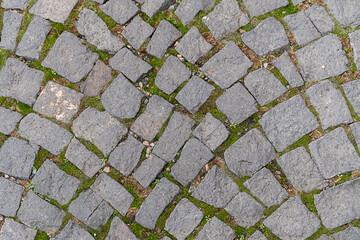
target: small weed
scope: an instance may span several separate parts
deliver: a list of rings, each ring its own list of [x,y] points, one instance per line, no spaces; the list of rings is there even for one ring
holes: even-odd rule
[[[32,179],[31,181],[27,182],[25,186],[26,188],[33,189],[34,188]]]

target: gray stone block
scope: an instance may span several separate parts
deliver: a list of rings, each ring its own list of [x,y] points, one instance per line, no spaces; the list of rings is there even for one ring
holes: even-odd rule
[[[105,240],[115,240],[119,239],[134,240],[138,240],[138,239],[132,232],[126,224],[118,217],[114,217],[114,218],[112,221],[110,228],[110,230]]]
[[[356,142],[358,146],[359,144],[360,146],[360,123],[358,122],[356,122],[352,124],[351,123],[350,127],[353,134]]]
[[[2,29],[1,34],[0,48],[9,50],[14,51],[16,47],[17,41],[17,36],[18,36],[22,21],[23,17],[23,15],[19,13],[9,11],[5,11],[3,15],[3,25]]]
[[[278,58],[271,62],[272,65],[276,67],[287,81],[292,88],[298,87],[304,85],[304,82],[301,76],[293,62],[290,57],[288,52],[285,52]]]
[[[142,186],[145,188],[149,187],[150,185],[157,176],[161,171],[165,165],[165,162],[159,158],[152,154],[151,153],[150,157],[144,160],[136,171],[133,176],[140,184]]]
[[[331,240],[333,239],[328,236],[324,234],[320,236],[317,240]]]
[[[250,236],[251,237],[247,239],[249,240],[267,240],[267,239],[261,232],[257,230],[257,231]]]
[[[23,115],[15,111],[12,111],[2,107],[0,107],[0,133],[2,133],[6,135],[10,135],[16,128],[16,126],[23,116]]]
[[[76,5],[78,1],[79,0],[60,0],[56,1],[50,0],[39,0],[33,6],[30,10],[29,12],[33,14],[34,14],[46,19],[49,19],[54,22],[62,23],[64,24],[68,18],[71,12]]]
[[[360,100],[358,97],[360,93],[360,79],[359,79],[349,82],[348,82],[342,85],[345,95],[348,100],[354,109],[354,110],[359,116],[360,112]]]
[[[236,236],[236,234],[234,230],[216,217],[214,217],[208,221],[200,231],[198,235],[195,239],[196,240],[233,240]]]
[[[354,57],[354,61],[358,70],[360,69],[360,30],[357,30],[350,34],[349,33],[350,43],[353,51]]]
[[[360,17],[360,5],[359,5],[357,0],[325,0],[324,2],[334,16],[340,23],[346,27],[351,25],[354,23],[359,21]]]
[[[1,7],[4,8],[12,9],[27,10],[25,9],[29,6],[30,0],[3,0],[1,3]]]
[[[15,239],[30,240],[34,240],[37,233],[37,231],[27,227],[24,225],[14,221],[13,219],[7,218],[6,218],[4,222],[0,231],[0,239],[5,239],[3,240],[10,239]]]
[[[53,239],[55,240],[90,240],[94,239],[90,233],[83,229],[72,220],[70,220],[63,230]]]
[[[202,11],[206,11],[209,9],[203,9],[206,7],[204,6],[206,1],[202,0],[183,0],[176,9],[174,13],[181,21],[183,25],[188,25],[191,21],[198,13],[199,11],[204,10]],[[214,0],[210,1],[207,2],[212,2],[212,6],[214,4]]]
[[[306,0],[292,0],[293,5],[296,6],[305,1]]]
[[[155,29],[148,23],[143,20],[140,16],[137,16],[133,18],[133,19],[125,28],[121,33],[123,37],[125,37],[130,44],[137,50],[138,50],[147,39],[147,38],[151,36]]]
[[[305,14],[309,17],[311,21],[315,26],[316,28],[323,36],[333,31],[335,27],[335,24],[328,13],[325,8],[316,3],[309,8],[305,10]]]
[[[166,10],[172,5],[176,3],[176,0],[145,0],[143,6],[142,4],[141,10],[145,13],[151,18],[156,14]]]
[[[4,216],[15,217],[17,209],[19,208],[21,198],[23,193],[25,189],[24,187],[2,177],[0,177],[0,193],[1,191],[0,200],[0,214]]]
[[[340,232],[334,234],[334,236],[335,240],[358,240],[360,237],[360,229],[356,227],[351,226],[346,229]]]
[[[114,20],[121,25],[124,25],[139,12],[139,9],[132,0],[111,0],[100,6],[100,9],[106,13],[108,15]]]
[[[287,0],[274,0],[270,1],[262,0],[244,0],[244,1],[246,7],[249,11],[251,17],[254,17],[259,16],[274,10],[287,6],[289,3],[289,1]]]

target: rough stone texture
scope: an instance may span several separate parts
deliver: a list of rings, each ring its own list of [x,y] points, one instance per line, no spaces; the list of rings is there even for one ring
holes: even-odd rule
[[[191,138],[184,146],[179,159],[171,169],[171,175],[180,183],[184,186],[186,186],[193,181],[200,171],[214,156],[211,152],[205,145],[195,138]]]
[[[360,69],[360,30],[357,30],[350,34],[349,35],[351,46],[353,50],[354,54],[354,61],[356,65],[357,69]]]
[[[212,45],[205,40],[200,33],[198,29],[194,26],[190,28],[190,29],[183,37],[175,48],[176,51],[180,54],[188,61],[193,64],[195,64],[199,58],[203,56],[212,49]]]
[[[35,16],[29,25],[18,46],[16,51],[16,55],[24,57],[30,60],[38,60],[40,56],[41,49],[46,38],[51,29],[51,25],[50,22],[40,17]]]
[[[300,147],[296,149],[282,155],[277,161],[281,168],[284,172],[290,184],[296,189],[300,191],[309,192],[319,187],[324,184],[324,180],[320,173],[320,172],[317,166],[305,149],[304,147]]]
[[[201,71],[208,77],[223,89],[230,87],[234,83],[246,74],[248,70],[253,64],[247,57],[232,40],[222,49],[212,57],[201,67]]]
[[[80,81],[83,78],[90,72],[94,65],[96,60],[98,59],[98,55],[82,44],[82,41],[73,34],[65,31],[60,36],[56,41],[54,45],[50,51],[47,56],[41,64],[44,67],[49,68],[53,70],[60,75],[66,78],[71,82],[76,83]]]
[[[250,190],[252,194],[256,197],[263,203],[267,206],[277,205],[281,204],[288,195],[286,191],[275,178],[271,171],[265,168],[263,168],[257,172],[248,180],[243,185]]]
[[[223,208],[236,196],[239,191],[239,189],[236,183],[232,181],[233,180],[216,166],[214,166],[208,173],[192,194],[192,196],[204,202],[217,208]]]
[[[149,187],[150,185],[157,176],[161,171],[165,165],[165,162],[159,158],[152,154],[151,153],[150,157],[144,160],[136,171],[133,176],[140,184],[142,186],[145,188]]]
[[[274,149],[270,143],[260,131],[256,129],[252,129],[237,141],[225,151],[224,156],[226,162],[230,170],[237,175],[241,177],[246,176],[250,176],[267,164],[276,158]]]
[[[187,68],[185,64],[181,62],[178,58],[172,55],[170,55],[166,60],[162,67],[161,68],[158,72],[155,81],[155,85],[158,87],[167,94],[171,94],[173,92],[185,81],[191,76],[191,71]]]
[[[288,52],[285,52],[278,58],[271,62],[271,64],[277,68],[287,81],[292,88],[298,87],[304,85],[304,82],[300,74],[291,59]]]
[[[137,50],[138,50],[147,39],[147,38],[151,36],[154,31],[154,28],[148,23],[143,20],[140,16],[136,16],[126,27],[121,33],[133,47]],[[142,10],[144,6],[143,4],[142,8]]]
[[[180,188],[176,185],[165,178],[162,178],[142,204],[140,208],[135,217],[135,221],[144,227],[151,229],[154,229],[157,221],[159,217],[169,203],[173,200],[176,195],[180,193]]]
[[[320,236],[317,240],[332,240],[332,238],[328,237],[328,236],[324,234]]]
[[[347,228],[347,229],[340,232],[334,234],[334,236],[335,240],[358,240],[360,237],[360,229],[356,227],[351,226]]]
[[[133,137],[134,136],[129,135],[126,141],[123,142],[118,145],[110,155],[109,159],[109,163],[121,173],[126,176],[129,176],[137,165],[140,159],[143,148],[144,150],[144,145]]]
[[[53,239],[55,240],[89,240],[94,239],[90,233],[83,229],[72,220],[70,220],[63,230]]]
[[[305,1],[306,0],[292,0],[293,5],[296,6],[301,3]]]
[[[61,226],[64,218],[66,214],[63,210],[58,209],[58,208],[39,197],[34,193],[30,190],[27,194],[23,201],[19,210],[18,211],[17,216],[20,221],[29,227],[32,228],[36,227],[38,229],[45,232],[50,233],[57,231]]]
[[[94,97],[100,94],[103,89],[108,82],[112,80],[112,69],[100,60],[97,60],[95,65],[84,82],[81,84],[80,88],[81,92],[90,97]]]
[[[215,1],[216,0],[183,0],[176,9],[174,13],[180,19],[183,24],[184,25],[188,25],[191,21],[198,13],[201,10],[206,12],[207,11],[214,5]]]
[[[296,195],[288,200],[266,219],[264,220],[263,224],[273,233],[278,237],[282,239],[296,240],[299,239],[305,239],[309,237],[317,231],[321,227],[320,221],[316,215],[308,210],[304,204],[303,204],[299,195]]]
[[[189,111],[193,113],[197,112],[201,106],[205,103],[210,96],[212,91],[216,88],[210,84],[206,82],[202,79],[196,76],[193,76],[189,81],[180,91],[176,96],[175,99]]]
[[[1,3],[1,7],[4,8],[15,9],[26,10],[30,2],[30,0],[3,0]]]
[[[314,195],[314,202],[317,210],[321,218],[323,224],[327,229],[331,229],[339,227],[356,219],[360,218],[360,202],[359,195],[360,179],[356,180],[353,180],[339,185],[329,189],[325,190],[319,194]]]
[[[358,122],[351,124],[350,127],[353,134],[356,142],[358,146],[359,144],[360,146],[360,123]]]
[[[239,7],[239,3],[235,0],[224,0],[216,5],[213,11],[206,16],[202,19],[203,23],[208,27],[215,39],[219,40],[223,38],[227,35],[237,30],[241,27],[249,23],[249,19],[246,13],[242,12]]]
[[[1,34],[0,48],[9,50],[14,51],[16,47],[17,39],[18,34],[20,29],[23,17],[23,15],[19,13],[9,11],[5,11],[3,15],[3,25],[2,29]]]
[[[314,141],[309,144],[311,155],[316,163],[323,177],[327,179],[339,174],[347,172],[358,169],[360,169],[360,159],[356,152],[354,147],[349,140],[345,131],[341,126],[320,138]]]
[[[246,7],[249,11],[251,17],[254,17],[262,15],[266,13],[286,6],[289,4],[288,0],[274,0],[270,1],[264,0],[244,0],[245,5]]]
[[[16,126],[23,116],[23,115],[15,111],[12,111],[2,107],[0,107],[0,133],[2,133],[6,135],[9,135],[15,130]]]
[[[333,31],[335,27],[335,24],[325,9],[325,8],[316,3],[309,8],[305,10],[306,15],[308,16],[316,28],[323,36]]]
[[[64,147],[68,145],[73,137],[73,135],[65,129],[54,123],[33,113],[29,113],[20,123],[18,133],[21,136],[27,139],[32,143],[40,146],[47,150],[51,153],[55,155],[59,155],[62,151]]]
[[[115,240],[119,239],[130,240],[138,240],[138,239],[132,232],[126,224],[118,217],[114,217],[114,218],[112,221],[110,228],[110,230],[105,240]]]
[[[72,129],[76,137],[85,139],[91,142],[101,150],[106,157],[115,147],[118,143],[127,132],[127,128],[123,125],[116,119],[106,112],[101,112],[94,108],[90,107],[90,108],[85,109],[73,123]]]
[[[5,64],[2,68],[0,72],[0,96],[8,97],[13,98],[30,106],[32,106],[36,100],[36,96],[40,88],[41,83],[44,77],[44,72],[34,69],[30,68],[24,63],[14,58],[9,58]]]
[[[115,116],[123,119],[126,118],[134,118],[139,110],[141,105],[141,101],[144,96],[142,92],[133,85],[121,74],[119,74],[101,96],[101,101],[106,111]]]
[[[65,23],[69,16],[72,10],[75,6],[77,4],[78,0],[60,0],[56,1],[50,0],[40,0],[35,3],[35,4],[30,10],[29,12],[33,14],[38,15],[43,18],[48,19],[49,19],[54,22],[63,23]]]
[[[161,59],[164,55],[169,47],[179,38],[182,36],[181,32],[170,23],[166,20],[162,20],[159,24],[154,33],[147,47],[147,53],[157,58]]]
[[[357,0],[325,0],[325,3],[335,17],[342,25],[349,26],[356,22],[358,22],[360,18],[360,6]]]
[[[197,138],[213,151],[215,151],[227,138],[229,134],[229,133],[224,124],[219,120],[213,117],[211,113],[206,113],[205,117],[193,132],[193,135]]]
[[[319,125],[316,118],[306,106],[305,103],[300,96],[295,96],[284,102],[279,104],[267,112],[263,116],[259,121],[267,136],[274,146],[278,152],[282,152],[287,146],[294,143],[306,134],[316,129]]]
[[[195,239],[196,240],[233,240],[236,236],[236,234],[234,230],[216,217],[214,217],[208,221],[200,231],[198,235]]]
[[[159,157],[164,161],[168,162],[172,161],[175,157],[179,149],[183,146],[185,142],[189,137],[191,133],[191,129],[195,122],[195,121],[185,115],[183,115],[178,112],[174,112],[164,132],[161,136],[158,142],[155,146],[152,153]]]
[[[259,56],[263,56],[268,54],[272,54],[272,53],[281,51],[289,47],[289,41],[286,34],[284,29],[281,23],[273,17],[269,17],[258,24],[255,28],[248,32],[242,34],[242,38],[245,44],[251,49]],[[265,4],[271,5],[269,1]],[[258,2],[252,0],[250,2]]]
[[[100,9],[121,25],[123,25],[129,21],[132,18],[139,12],[139,9],[132,0],[111,0],[106,3],[100,6]]]
[[[259,231],[257,231],[251,235],[249,239],[248,237],[248,240],[267,240],[267,238]]]
[[[104,173],[99,175],[99,176],[91,187],[94,192],[99,195],[106,201],[110,203],[119,213],[125,216],[130,206],[134,199],[134,197],[119,183]]]
[[[167,220],[165,226],[165,230],[167,231],[179,240],[184,240],[195,228],[199,224],[203,217],[203,212],[187,199],[183,198],[177,205]]]
[[[216,105],[219,111],[223,112],[227,117],[231,123],[239,124],[258,111],[257,107],[257,103],[253,96],[251,95],[241,83],[237,83],[225,91],[216,101]]]
[[[75,24],[78,32],[85,37],[88,42],[94,45],[101,50],[110,54],[114,54],[120,50],[125,45],[120,38],[113,34],[108,28],[105,22],[94,12],[86,8],[84,8],[79,15],[77,20]]]
[[[156,14],[166,10],[172,5],[176,3],[176,0],[145,0],[143,6],[142,4],[141,10],[145,13],[151,18]]]
[[[138,135],[142,137],[142,138],[151,142],[159,131],[171,113],[173,108],[173,105],[169,103],[161,97],[157,96],[158,95],[153,95],[150,99],[144,112],[137,118],[133,124],[130,129]]]
[[[7,239],[13,239],[30,240],[34,240],[37,233],[37,231],[27,227],[24,225],[14,221],[13,219],[7,218],[6,218],[4,222],[0,231],[0,239],[6,240]]]
[[[271,72],[263,68],[254,71],[248,74],[245,78],[244,82],[245,86],[255,98],[260,105],[265,105],[271,102],[277,98],[288,90]]]
[[[357,114],[359,115],[360,113],[360,98],[358,97],[360,93],[360,79],[343,84],[342,86],[344,90],[344,92],[347,98]]]
[[[103,161],[95,154],[87,149],[80,141],[75,138],[73,138],[68,147],[65,156],[65,158],[71,162],[77,167],[86,175],[90,178],[91,178],[105,165]]]
[[[304,47],[296,52],[297,59],[300,66],[302,77],[303,75],[304,80],[309,82],[313,81],[320,80],[339,75],[348,70],[347,64],[348,60],[346,57],[345,52],[343,51],[341,43],[337,36],[333,34],[329,34],[313,43]]]
[[[341,91],[336,89],[334,85],[329,80],[325,80],[312,86],[306,90],[306,94],[310,97],[310,101],[311,103],[319,114],[319,116],[323,129],[336,126],[340,124],[345,124],[353,122],[350,111],[347,106],[347,104],[341,93]]]
[[[4,216],[15,217],[17,209],[19,208],[21,197],[25,189],[23,186],[13,183],[13,182],[2,177],[0,177],[0,193],[1,191],[0,200],[0,214]]]
[[[0,150],[0,172],[19,178],[24,179],[28,179],[32,171],[32,167],[37,154],[38,148],[37,146],[29,144],[27,141],[13,137],[9,137],[4,143]]]
[[[257,222],[262,218],[265,207],[263,206],[254,199],[251,196],[244,192],[240,192],[236,197],[232,199],[225,209],[231,216],[233,216],[237,224],[243,227],[247,228],[254,225]]]
[[[140,58],[134,55],[129,49],[125,48],[123,48],[112,58],[110,59],[109,63],[112,68],[116,70],[120,71],[129,79],[133,82],[135,82],[140,79],[144,77],[152,68],[152,66]]]
[[[36,101],[33,107],[34,110],[39,113],[56,119],[65,123],[69,123],[73,117],[79,110],[83,94],[80,93],[70,88],[61,85],[50,80],[43,89]]]
[[[63,171],[54,163],[48,160],[46,160],[38,170],[35,175],[33,179],[34,189],[38,191],[39,194],[47,196],[48,198],[55,199],[59,204],[64,205],[69,202],[75,193],[80,184],[80,180],[72,176],[67,174]]]

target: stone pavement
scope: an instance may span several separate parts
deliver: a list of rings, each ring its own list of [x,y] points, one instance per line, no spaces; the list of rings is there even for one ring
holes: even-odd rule
[[[195,240],[360,240],[360,0],[0,0],[0,240],[41,240],[46,239],[69,240],[135,240],[140,239]]]

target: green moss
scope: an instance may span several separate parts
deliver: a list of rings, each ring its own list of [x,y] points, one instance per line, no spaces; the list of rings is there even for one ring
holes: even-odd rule
[[[314,194],[319,194],[320,192],[320,190],[314,190],[314,191],[307,193],[303,193],[305,192],[300,193],[300,196],[303,202],[308,209],[312,212],[316,214],[317,214],[317,211],[314,202]]]
[[[326,234],[324,235],[329,235],[330,233],[330,231],[326,229],[326,227],[322,225],[321,226],[313,235],[306,239],[309,240],[314,240],[318,239],[321,235]]]
[[[83,107],[84,108],[92,107],[97,109],[101,111],[105,111],[105,109],[102,104],[100,96],[95,97],[91,97],[85,96],[84,97],[81,103],[81,104]]]
[[[20,113],[21,113],[25,116],[31,113],[32,113],[36,112],[29,106],[23,103],[19,102],[17,104],[18,109],[19,107]]]
[[[8,138],[5,134],[1,133],[0,134],[0,149],[7,138]]]
[[[36,235],[34,240],[47,240],[51,238],[47,235],[47,233],[42,231],[38,231]]]
[[[19,33],[17,37],[17,42],[20,42],[28,27],[34,16],[35,15],[32,15],[28,13],[26,13],[23,18],[22,21],[22,22]]]
[[[311,142],[311,138],[310,134],[308,134],[302,137],[296,142],[287,147],[280,155],[284,155],[283,154],[300,147],[305,147],[307,149],[310,142]]]
[[[46,159],[51,159],[55,157],[55,156],[46,150],[42,148],[40,148],[38,152],[37,157],[35,159],[34,164],[33,166],[37,169],[41,168],[40,167]]]
[[[2,49],[0,49],[0,67],[4,66],[5,64],[7,59],[11,56],[12,52],[8,50]]]

